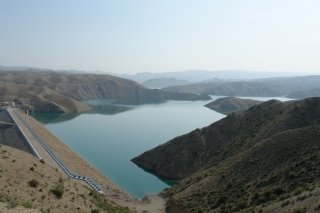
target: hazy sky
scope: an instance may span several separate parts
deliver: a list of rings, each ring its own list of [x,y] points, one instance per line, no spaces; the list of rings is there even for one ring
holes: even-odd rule
[[[147,0],[126,0],[101,1],[57,0],[50,1],[36,0],[0,0],[0,65],[11,66],[26,66],[57,69],[100,70],[118,73],[157,72],[180,71],[193,69],[200,70],[219,70],[234,69],[264,71],[281,71],[320,72],[320,0],[267,0],[263,1],[253,0],[207,0],[163,0],[159,1]]]

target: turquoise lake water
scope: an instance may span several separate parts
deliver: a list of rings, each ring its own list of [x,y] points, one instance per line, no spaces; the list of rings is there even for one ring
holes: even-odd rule
[[[137,198],[142,198],[147,194],[155,194],[172,185],[173,181],[165,180],[157,177],[145,171],[134,164],[130,160],[148,150],[168,141],[169,140],[180,135],[185,134],[197,128],[201,128],[225,117],[226,116],[209,109],[203,106],[211,101],[168,101],[149,99],[95,99],[95,100],[85,100],[93,109],[82,113],[39,113],[34,115],[35,119],[44,124],[47,129],[78,154],[118,186],[128,193]],[[260,98],[255,97],[254,99],[263,100],[267,100],[272,98]],[[285,98],[276,98],[283,101],[290,100]],[[220,98],[217,96],[211,96],[215,99]]]

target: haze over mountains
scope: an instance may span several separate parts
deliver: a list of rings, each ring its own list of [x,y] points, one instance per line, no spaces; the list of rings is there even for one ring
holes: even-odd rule
[[[300,98],[310,97],[310,95],[316,96],[320,96],[320,94],[316,88],[320,88],[320,75],[314,75],[312,76],[284,77],[278,78],[271,78],[250,80],[246,81],[220,82],[199,83],[195,84],[184,85],[167,87],[162,89],[163,91],[180,92],[185,92],[197,94],[222,95],[225,96],[262,96],[269,97],[284,96],[293,97],[290,93],[300,93]],[[308,92],[302,93],[301,92],[307,91],[312,90],[308,96]]]
[[[160,88],[172,86],[179,85],[183,85],[190,84],[190,82],[185,80],[179,80],[173,77],[169,78],[161,77],[163,78],[160,78],[150,79],[143,82],[140,84],[148,88]]]
[[[309,97],[316,97],[320,96],[320,79],[319,75],[312,75],[306,76],[308,73],[284,72],[260,72],[237,70],[214,71],[192,70],[187,71],[175,72],[155,73],[145,72],[132,75],[124,74],[108,73],[111,75],[135,81],[148,88],[160,88],[164,91],[184,93],[202,94],[232,96],[264,96],[268,97],[283,96],[294,98],[295,97],[301,99]],[[21,70],[26,70],[30,72],[35,72],[44,71],[51,72],[54,70],[26,67],[8,67],[0,65],[0,70],[8,70],[12,69]],[[55,70],[54,72],[69,74],[104,74],[107,72],[99,71],[90,71],[64,70]]]
[[[49,71],[69,73],[75,73],[82,74],[80,73],[89,74],[108,74],[136,81],[136,82],[141,83],[151,79],[164,78],[175,78],[179,80],[185,80],[194,83],[204,81],[206,81],[217,78],[220,79],[239,79],[237,80],[250,79],[268,78],[279,77],[290,77],[297,76],[312,75],[312,73],[302,72],[279,72],[257,71],[235,70],[220,70],[216,71],[200,70],[194,70],[180,71],[168,72],[156,73],[146,72],[142,72],[135,74],[122,74],[111,72],[106,72],[98,70],[93,71],[77,70],[56,70],[45,68],[41,68],[22,66],[24,67],[12,66],[4,66],[0,65],[0,70],[16,70],[27,71],[25,70],[34,71]]]

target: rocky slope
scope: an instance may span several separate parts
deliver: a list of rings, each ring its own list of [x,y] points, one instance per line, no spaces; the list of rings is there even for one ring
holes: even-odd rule
[[[220,98],[213,101],[205,105],[207,107],[210,109],[211,109],[223,114],[229,114],[233,112],[241,113],[245,111],[251,107],[255,105],[257,105],[263,103],[262,101],[253,100],[249,99],[243,99],[232,97],[226,97],[224,98]]]
[[[320,201],[319,196],[312,190],[319,191],[317,184],[320,179],[320,157],[318,153],[320,149],[320,98],[311,98],[291,103],[283,103],[275,100],[271,100],[251,108],[242,115],[232,113],[225,118],[206,127],[175,138],[168,142],[142,154],[131,161],[164,177],[175,179],[183,179],[180,183],[170,189],[165,190],[164,194],[170,197],[167,212],[237,212],[243,209],[247,211],[262,211],[266,209],[274,209],[278,212],[293,211],[299,207],[304,208],[303,212],[313,212],[319,208]]]
[[[209,96],[205,95],[185,94],[162,91],[155,89],[154,90],[148,89],[133,81],[120,78],[108,75],[84,74],[67,74],[51,72],[37,72],[15,71],[0,71],[0,101],[14,101],[25,106],[25,108],[41,112],[58,112],[81,111],[89,109],[87,105],[80,101],[85,99],[110,98],[150,98],[167,99],[190,100],[210,100]]]

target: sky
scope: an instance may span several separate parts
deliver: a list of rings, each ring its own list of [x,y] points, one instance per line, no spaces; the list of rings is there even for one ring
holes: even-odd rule
[[[268,0],[263,1],[251,0],[191,0],[163,0],[159,1],[143,0],[104,0],[100,1],[58,0],[51,1],[35,0],[0,0],[0,65],[7,66],[24,66],[57,69],[71,69],[92,71],[98,70],[122,74],[132,74],[140,72],[163,72],[193,70],[232,70],[310,72],[320,74],[320,0]]]

